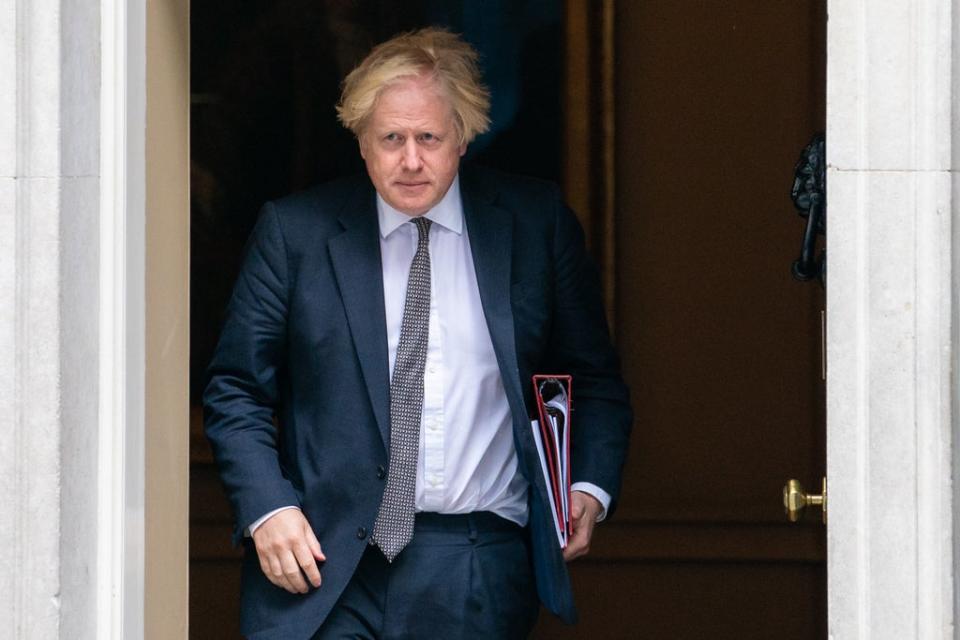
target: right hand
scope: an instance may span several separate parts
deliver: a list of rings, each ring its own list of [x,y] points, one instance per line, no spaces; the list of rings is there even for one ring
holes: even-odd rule
[[[273,584],[286,590],[291,593],[307,593],[308,587],[305,577],[315,589],[321,585],[321,578],[317,562],[326,560],[319,543],[305,517],[299,509],[287,509],[277,513],[256,528],[252,535],[263,573]]]

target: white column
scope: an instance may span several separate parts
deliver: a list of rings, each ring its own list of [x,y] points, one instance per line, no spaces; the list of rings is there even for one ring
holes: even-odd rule
[[[61,432],[60,301],[60,197],[62,185],[59,137],[60,123],[60,8],[57,0],[5,1],[0,4],[0,123],[0,221],[0,381],[0,411],[5,427],[0,446],[0,534],[4,546],[0,591],[6,595],[0,599],[0,636],[11,638],[57,638],[59,634],[60,586],[60,436]]]
[[[829,624],[831,638],[933,639],[954,637],[954,547],[952,426],[955,385],[952,375],[956,306],[954,162],[953,158],[954,48],[959,43],[949,0],[831,0],[829,4],[827,144],[828,160],[828,461],[829,507],[828,546]]]
[[[60,2],[60,122],[59,134],[61,191],[59,224],[61,259],[59,291],[61,326],[60,360],[61,364],[61,527],[60,550],[61,582],[61,638],[93,639],[98,637],[96,609],[97,541],[100,534],[97,515],[102,506],[97,495],[98,453],[98,402],[99,304],[101,297],[99,286],[100,127],[101,59],[100,2]]]
[[[142,111],[143,87],[128,94],[126,77],[101,83],[103,68],[127,70],[126,24],[101,39],[101,18],[126,15],[127,6],[141,16],[142,1],[63,2],[59,0],[0,0],[0,374],[0,538],[3,542],[0,583],[0,638],[49,640],[142,637],[142,619],[142,536],[128,539],[124,532],[142,527],[142,492],[130,491],[125,479],[142,475],[143,458],[125,456],[126,430],[143,422],[101,412],[104,378],[116,384],[109,390],[122,410],[142,413],[142,403],[126,403],[127,380],[142,380],[142,372],[100,366],[105,344],[117,359],[125,359],[126,312],[143,306],[135,297],[128,305],[125,262],[104,270],[102,232],[127,219],[129,195],[142,219],[142,189],[127,189],[125,169],[131,144],[125,135],[129,104]],[[109,132],[108,180],[101,180],[102,121]],[[129,134],[142,162],[142,112]],[[143,26],[133,30],[140,63],[132,73],[142,79]],[[110,119],[101,117],[101,92],[119,106]],[[122,323],[102,337],[104,308]],[[127,238],[121,230],[108,236],[120,243],[119,255],[125,255]],[[104,469],[104,457],[119,464]],[[124,586],[134,595],[128,602]],[[124,583],[127,568],[133,576]]]

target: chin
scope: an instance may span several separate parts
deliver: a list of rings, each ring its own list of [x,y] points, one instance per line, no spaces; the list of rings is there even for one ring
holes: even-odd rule
[[[420,215],[429,211],[432,205],[428,202],[420,200],[414,201],[402,200],[398,200],[396,208],[399,211],[408,215]]]

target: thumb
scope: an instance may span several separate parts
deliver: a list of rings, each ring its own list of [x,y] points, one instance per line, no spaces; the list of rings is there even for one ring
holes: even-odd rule
[[[584,514],[585,510],[585,506],[582,500],[575,498],[571,499],[571,513],[574,519],[579,520]]]

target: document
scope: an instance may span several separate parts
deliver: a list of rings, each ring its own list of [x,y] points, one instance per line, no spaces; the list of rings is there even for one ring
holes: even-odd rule
[[[536,375],[532,377],[538,417],[530,422],[546,487],[560,548],[565,548],[572,533],[570,513],[570,431],[572,378],[568,375]]]

